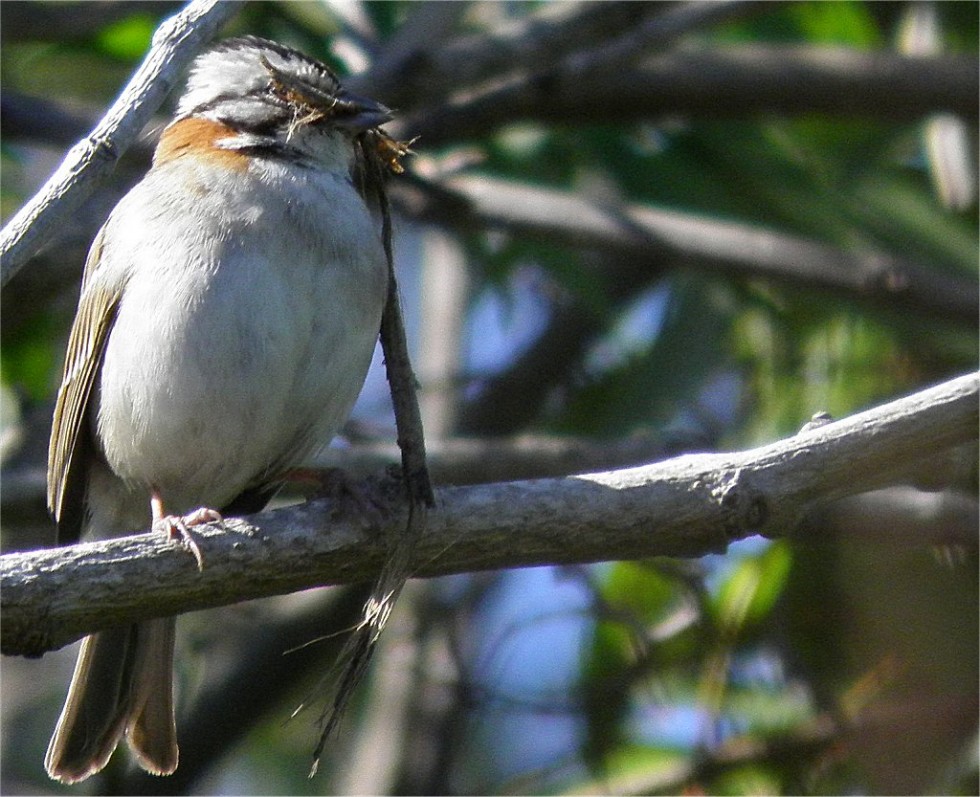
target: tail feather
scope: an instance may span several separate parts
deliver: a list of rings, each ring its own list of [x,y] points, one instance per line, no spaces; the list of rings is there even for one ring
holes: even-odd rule
[[[170,775],[176,770],[178,763],[178,751],[172,686],[175,632],[175,618],[170,617],[150,621],[139,626],[141,634],[138,659],[134,668],[133,691],[133,704],[126,731],[129,746],[143,769],[154,775]]]
[[[53,779],[66,783],[76,783],[103,769],[125,731],[142,766],[149,771],[167,775],[176,768],[177,750],[172,698],[174,618],[166,618],[141,624],[109,629],[87,637],[83,642],[65,704],[50,743],[45,760],[45,768]]]

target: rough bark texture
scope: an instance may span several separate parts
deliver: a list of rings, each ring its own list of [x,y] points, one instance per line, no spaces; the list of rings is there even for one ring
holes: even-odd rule
[[[724,551],[729,542],[755,534],[778,536],[791,533],[806,513],[839,498],[909,480],[918,463],[949,447],[977,440],[979,374],[972,373],[893,402],[756,449],[734,453],[687,455],[647,466],[579,476],[442,489],[414,554],[412,573],[420,577],[497,568],[637,558],[659,555],[693,557]],[[6,555],[0,559],[0,594],[2,653],[34,656],[65,645],[94,630],[120,623],[200,609],[322,585],[368,581],[376,577],[385,559],[384,529],[370,529],[358,518],[333,517],[329,502],[320,500],[228,523],[224,529],[207,525],[196,532],[206,565],[200,573],[191,554],[157,535],[146,534],[72,547]],[[404,528],[403,508],[391,509],[382,525]]]

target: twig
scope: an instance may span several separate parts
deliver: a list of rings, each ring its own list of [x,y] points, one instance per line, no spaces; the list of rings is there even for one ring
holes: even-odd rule
[[[419,61],[428,63],[427,57],[455,28],[468,9],[467,2],[419,4],[377,52],[369,70],[346,80],[351,90],[383,99],[389,106],[400,110],[417,105],[420,99],[427,97],[425,86],[412,79],[418,72]]]
[[[377,77],[381,85],[388,87],[397,101],[417,105],[420,99],[432,103],[451,93],[491,79],[497,86],[490,94],[513,103],[516,96],[537,95],[542,85],[557,80],[570,82],[617,72],[637,60],[663,50],[691,31],[711,26],[740,15],[761,4],[742,0],[722,0],[710,3],[693,1],[668,5],[617,3],[583,4],[583,8],[547,8],[488,33],[458,39],[433,52],[405,52],[399,72],[390,67]]]
[[[17,271],[50,237],[59,224],[77,209],[112,169],[121,155],[133,141],[174,86],[184,68],[198,51],[237,10],[240,3],[229,0],[193,0],[183,11],[163,23],[154,34],[153,45],[142,64],[118,99],[87,138],[75,145],[45,185],[8,223],[0,233],[0,277],[5,285]]]
[[[959,727],[973,721],[972,700],[952,691],[935,693],[924,689],[922,693],[882,699],[853,717],[827,712],[802,721],[769,738],[759,733],[748,733],[730,738],[713,749],[703,750],[668,767],[658,766],[625,768],[615,775],[578,784],[579,793],[628,794],[677,794],[690,792],[705,793],[710,783],[721,775],[750,766],[795,770],[805,769],[809,762],[827,755],[830,748],[838,757],[844,749],[853,754],[859,750],[866,752],[867,739],[890,738],[922,723],[922,717],[941,717],[948,726]],[[520,784],[526,787],[513,793],[533,793],[533,784]]]
[[[367,188],[377,199],[382,219],[382,237],[388,264],[388,293],[381,324],[381,340],[394,410],[406,497],[408,501],[407,516],[402,527],[389,527],[386,531],[386,556],[375,585],[365,604],[361,621],[347,640],[333,668],[339,674],[330,685],[330,698],[321,716],[322,730],[313,754],[311,777],[316,773],[322,752],[330,735],[337,725],[355,689],[362,679],[373,655],[378,639],[411,572],[411,563],[417,541],[426,529],[427,509],[435,504],[426,458],[425,444],[413,370],[411,366],[400,305],[391,245],[391,217],[385,185],[388,165],[376,146],[379,142],[370,136],[360,141]]]
[[[526,74],[547,68],[568,54],[586,48],[594,48],[596,44],[635,26],[667,7],[648,3],[611,0],[601,3],[573,3],[547,4],[517,19],[507,19],[487,31],[456,37],[435,48],[431,38],[401,42],[396,52],[373,65],[370,73],[354,78],[365,82],[359,89],[381,97],[394,106],[404,110],[432,104],[451,94],[485,81],[520,72]],[[466,5],[450,4],[452,13],[458,14]],[[447,14],[446,4],[433,4],[441,14]]]
[[[977,438],[980,374],[971,373],[896,401],[757,449],[737,453],[688,455],[645,467],[564,478],[442,489],[412,558],[412,575],[424,577],[497,568],[666,556],[694,557],[725,550],[729,542],[755,534],[788,535],[807,512],[829,501],[902,481],[902,474],[918,459]],[[255,516],[261,526],[229,518],[224,529],[200,526],[197,539],[210,565],[200,574],[189,557],[155,533],[0,557],[0,649],[5,654],[37,656],[107,626],[217,606],[326,584],[363,582],[378,576],[389,553],[378,533],[363,529],[358,519],[333,516],[324,500]],[[394,511],[385,530],[402,533],[407,513]]]

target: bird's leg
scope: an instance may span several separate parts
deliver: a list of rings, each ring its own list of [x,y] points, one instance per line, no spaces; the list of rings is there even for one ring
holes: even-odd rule
[[[223,518],[220,513],[215,510],[203,507],[183,516],[175,516],[166,514],[159,491],[154,488],[151,492],[151,498],[152,526],[154,530],[165,532],[170,539],[179,540],[195,557],[199,571],[203,571],[203,557],[198,545],[191,535],[190,527],[210,522],[222,522]]]

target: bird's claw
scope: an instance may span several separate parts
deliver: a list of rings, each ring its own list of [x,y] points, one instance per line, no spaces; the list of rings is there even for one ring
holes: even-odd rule
[[[166,533],[171,540],[177,540],[192,553],[195,558],[199,571],[203,571],[204,565],[202,553],[190,530],[191,527],[211,522],[222,522],[223,518],[220,513],[212,509],[202,507],[184,516],[167,515],[154,521],[153,526],[154,530]]]

